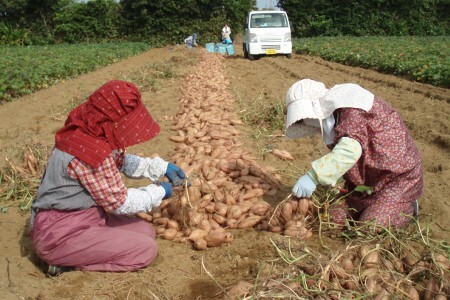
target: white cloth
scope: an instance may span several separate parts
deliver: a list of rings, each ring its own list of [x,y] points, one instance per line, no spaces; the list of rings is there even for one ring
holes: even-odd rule
[[[152,184],[146,187],[136,188],[129,188],[128,191],[127,197],[123,205],[114,211],[115,214],[125,214],[130,215],[135,214],[139,212],[149,212],[153,207],[157,207],[161,204],[162,200],[165,195],[165,189],[161,186]]]
[[[144,157],[146,158],[140,157],[137,167],[132,174],[125,174],[129,177],[134,178],[147,178],[153,181],[157,180],[159,178],[164,176],[167,170],[168,162],[159,157],[152,158]]]
[[[184,40],[185,44],[192,46],[197,46],[196,39],[192,34],[191,36],[189,36]]]
[[[231,31],[230,27],[229,27],[225,25],[222,29],[222,39],[229,39],[231,34]]]
[[[323,120],[320,120],[322,132],[322,138],[326,145],[331,145],[334,143],[335,133],[334,127],[335,123],[335,119],[333,115],[333,114]]]
[[[127,197],[123,205],[113,212],[117,214],[134,214],[138,212],[148,212],[154,207],[159,206],[165,194],[165,189],[161,186],[151,184],[145,187],[135,188],[129,188],[128,191]],[[138,179],[147,178],[153,181],[157,180],[159,178],[164,176],[167,170],[168,162],[159,157],[151,158],[129,154],[125,154],[125,162],[122,171],[127,177]]]
[[[296,138],[314,135],[318,132],[312,126],[308,126],[305,122],[297,122],[306,119],[314,119],[323,120],[332,115],[336,109],[346,107],[357,108],[369,111],[373,105],[374,95],[358,85],[351,83],[336,85],[332,89],[327,90],[324,84],[310,79],[303,79],[293,84],[288,91],[286,96],[287,114],[285,134],[287,138]]]

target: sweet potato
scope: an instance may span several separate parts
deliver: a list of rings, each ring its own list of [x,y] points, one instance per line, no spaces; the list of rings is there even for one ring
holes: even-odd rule
[[[211,231],[212,230],[222,229],[221,225],[217,223],[214,219],[210,219],[209,222],[211,227]]]
[[[270,204],[263,200],[258,200],[260,201],[255,202],[253,206],[250,208],[249,212],[253,213],[253,214],[262,216],[263,215],[266,213],[270,206]]]
[[[284,150],[277,149],[273,149],[271,152],[272,154],[281,159],[286,160],[294,160],[294,158],[288,151]]]
[[[221,225],[225,224],[226,220],[227,219],[223,216],[218,214],[213,214],[212,219],[213,217],[213,220],[217,222],[217,223]]]
[[[191,232],[191,233],[188,237],[189,240],[194,241],[198,239],[204,239],[208,234],[208,232],[202,229],[196,229]]]
[[[175,136],[170,136],[169,139],[174,142],[178,143],[182,143],[184,142],[186,138],[184,136],[180,136],[179,135]]]
[[[167,207],[167,206],[170,202],[172,200],[168,199],[163,199],[165,200],[162,200],[160,205],[159,206],[160,209],[162,210]]]
[[[344,269],[345,270],[349,272],[351,272],[352,271],[354,267],[353,263],[351,259],[347,257],[345,257],[344,259],[343,257],[341,264]]]
[[[157,219],[155,219],[153,220],[153,224],[158,225],[156,226],[160,225],[164,225],[164,226],[168,223],[169,219],[166,217],[161,217]]]
[[[195,186],[190,186],[189,188],[188,186],[189,199],[191,202],[195,202],[196,201],[201,197],[201,193],[200,188],[199,188]]]
[[[377,250],[371,250],[371,251],[366,253],[366,254],[362,260],[362,263],[367,266],[370,267],[377,265],[379,261],[379,254]]]
[[[282,227],[280,226],[271,226],[269,223],[269,230],[272,232],[277,233],[281,233],[282,229]]]
[[[254,201],[247,200],[249,201],[244,201],[239,204],[241,208],[243,213],[247,213],[254,204]]]
[[[237,224],[237,228],[242,229],[247,228],[251,228],[258,224],[261,220],[261,216],[255,215],[257,216],[251,216],[244,219]]]
[[[223,193],[218,189],[217,189],[213,191],[215,201],[218,202],[223,202],[224,200],[224,193]]]
[[[203,230],[207,232],[208,234],[211,230],[211,225],[209,221],[207,220],[202,220],[199,225],[198,227]]]
[[[144,212],[140,212],[136,214],[139,218],[143,219],[149,222],[152,222],[153,218],[153,216]]]
[[[205,238],[208,247],[215,247],[219,246],[223,243],[224,243],[227,237],[225,231],[221,230],[211,230],[210,232]]]
[[[170,228],[178,230],[176,231],[180,230],[180,226],[178,222],[174,220],[169,220],[167,224],[167,228]]]
[[[407,288],[406,292],[408,296],[408,299],[413,300],[420,300],[420,296],[417,290],[413,287],[408,287],[410,288]],[[445,299],[447,298],[442,298]]]
[[[234,181],[238,183],[251,184],[259,183],[258,184],[262,181],[262,178],[250,175],[243,175],[241,170],[241,173],[239,177],[236,177]],[[245,170],[249,168],[244,169]]]
[[[432,256],[434,256],[434,259],[437,265],[439,265],[442,269],[446,270],[450,270],[450,263],[448,258],[442,254],[436,253]]]
[[[227,219],[226,224],[225,224],[227,228],[233,229],[237,228],[237,225],[238,223],[236,219]]]
[[[287,222],[291,220],[292,216],[292,204],[290,202],[286,202],[282,205],[281,210],[281,215],[283,219]]]
[[[215,203],[211,202],[213,203],[208,203],[210,204],[206,205],[205,210],[207,213],[211,214],[215,212]]]
[[[227,191],[225,191],[224,196],[224,203],[228,205],[229,206],[235,205],[236,203],[236,201],[234,197]]]
[[[242,214],[242,208],[238,205],[233,205],[228,209],[227,214],[227,218],[230,219],[235,219],[237,220]]]
[[[166,229],[165,226],[156,226],[155,229],[156,234],[159,235],[163,234]]]
[[[307,212],[308,212],[309,204],[308,199],[303,198],[298,200],[298,204],[297,208],[298,212],[304,216],[306,216]]]
[[[300,230],[296,228],[289,228],[284,230],[284,235],[286,236],[293,237],[297,237],[301,236]]]
[[[233,241],[234,237],[231,233],[227,232],[225,232],[225,242],[227,243],[231,243]]]
[[[207,248],[207,241],[203,239],[198,239],[194,241],[194,248],[197,250],[206,250]]]
[[[197,226],[203,219],[203,215],[200,213],[194,211],[190,211],[188,215],[189,215],[189,225],[193,227]]]
[[[350,276],[343,268],[336,264],[334,264],[331,268],[331,269],[335,276],[339,279],[346,279],[350,277]]]
[[[258,189],[252,189],[248,191],[244,194],[243,199],[246,200],[254,198],[263,196],[264,194],[264,190],[260,188]]]
[[[436,299],[436,295],[439,291],[439,285],[438,281],[435,277],[431,277],[428,281],[428,283],[427,283],[423,297],[424,300],[429,300]]]
[[[178,231],[176,229],[170,228],[168,229],[166,229],[163,234],[163,238],[167,240],[173,240],[177,234]]]
[[[228,292],[228,297],[229,295],[230,300],[236,300],[244,298],[250,292],[253,287],[254,286],[250,283],[246,281],[239,281],[236,285],[232,286]]]

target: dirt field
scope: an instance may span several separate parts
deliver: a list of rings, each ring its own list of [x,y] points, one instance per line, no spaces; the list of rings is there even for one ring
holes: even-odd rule
[[[194,251],[190,245],[158,239],[159,255],[152,265],[138,272],[121,274],[70,272],[55,278],[47,278],[36,266],[31,244],[26,231],[29,213],[21,213],[19,209],[10,208],[7,213],[0,213],[1,232],[0,239],[0,292],[2,299],[215,299],[224,297],[220,286],[225,288],[243,279],[252,281],[255,277],[259,263],[277,258],[276,251],[270,240],[280,240],[284,238],[280,235],[252,230],[233,230],[234,240],[231,244],[201,252]],[[450,240],[450,203],[449,199],[450,165],[450,94],[448,90],[418,83],[364,69],[348,67],[307,56],[293,55],[292,59],[281,57],[265,57],[253,62],[243,58],[241,49],[237,49],[237,55],[222,59],[224,70],[230,82],[229,89],[236,99],[236,114],[239,109],[238,102],[283,100],[288,88],[298,79],[309,78],[324,82],[328,87],[340,83],[353,82],[361,85],[387,101],[399,111],[412,134],[421,152],[424,163],[425,193],[420,202],[420,213],[431,220],[430,227],[434,238]],[[163,76],[141,88],[144,101],[154,118],[158,120],[162,129],[160,135],[150,142],[127,149],[132,153],[158,153],[168,160],[174,154],[175,144],[167,138],[174,133],[169,129],[173,123],[171,117],[177,113],[179,101],[183,94],[181,87],[188,73],[197,64],[202,49],[189,50],[182,47],[168,47],[160,49],[154,49],[132,58],[0,106],[0,165],[5,165],[6,156],[12,161],[19,161],[18,153],[24,146],[39,143],[52,146],[55,132],[62,126],[73,99],[83,99],[98,87],[110,79],[134,80],[139,86],[147,70],[169,65],[174,73],[170,76]],[[244,147],[251,151],[261,164],[275,167],[280,170],[292,168],[285,162],[279,160],[263,151],[275,146],[290,151],[295,157],[294,164],[298,171],[297,175],[288,176],[284,173],[282,189],[270,200],[274,205],[288,194],[292,185],[317,155],[310,138],[291,141],[285,140],[281,132],[272,132],[270,137],[255,133],[255,128],[242,126],[241,130],[245,133]],[[316,235],[305,242],[312,250],[321,248]],[[339,248],[343,246],[340,240],[326,239],[327,246]],[[138,186],[137,182],[128,182],[130,186]]]

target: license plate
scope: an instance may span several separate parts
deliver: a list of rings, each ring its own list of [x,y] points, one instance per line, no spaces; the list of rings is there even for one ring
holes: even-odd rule
[[[265,53],[267,54],[265,55],[271,55],[276,54],[276,50],[274,49],[266,49]]]

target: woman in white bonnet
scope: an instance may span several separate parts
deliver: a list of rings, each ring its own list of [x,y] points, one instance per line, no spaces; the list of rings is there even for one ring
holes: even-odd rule
[[[310,197],[318,185],[334,185],[343,176],[347,191],[353,191],[357,186],[364,185],[372,188],[372,194],[356,192],[349,194],[344,201],[329,208],[332,222],[343,225],[346,219],[361,221],[372,221],[381,226],[405,227],[411,220],[411,216],[417,215],[419,199],[423,192],[423,175],[421,158],[418,150],[399,114],[387,103],[358,85],[350,83],[337,85],[328,90],[323,83],[304,78],[292,85],[287,94],[287,113],[286,136],[290,138],[299,138],[321,133],[324,141],[331,152],[312,162],[311,169],[301,176],[293,188],[292,193],[298,197]]]

